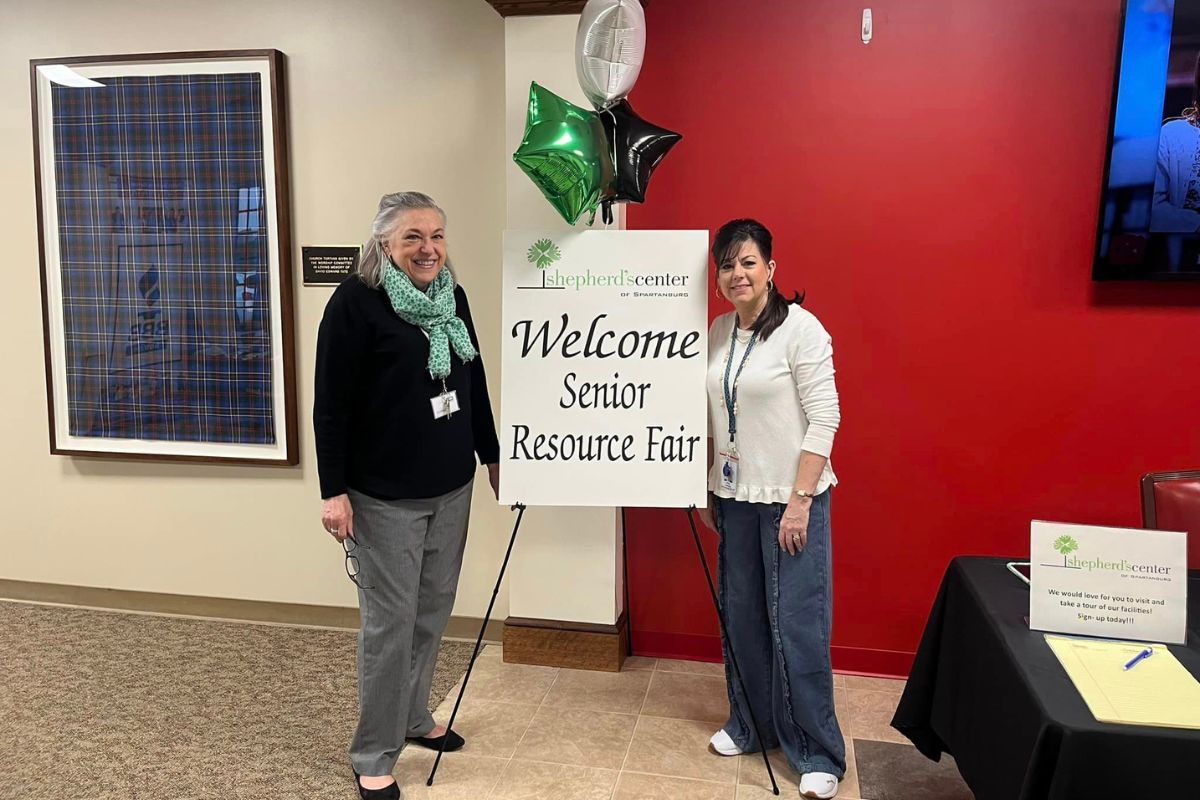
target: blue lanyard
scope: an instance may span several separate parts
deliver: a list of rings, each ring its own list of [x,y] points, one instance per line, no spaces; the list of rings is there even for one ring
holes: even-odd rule
[[[730,380],[732,361],[738,328],[736,318],[731,333],[730,349],[727,358],[724,379],[724,394],[725,406],[727,411],[730,443],[734,442],[736,435],[737,386],[743,368],[757,340],[758,334],[757,329],[753,332],[733,380],[731,388]]]

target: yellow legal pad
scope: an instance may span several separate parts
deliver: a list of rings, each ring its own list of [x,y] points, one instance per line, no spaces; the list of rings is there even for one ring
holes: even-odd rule
[[[1200,684],[1178,661],[1165,645],[1085,639],[1045,634],[1045,638],[1097,721],[1179,728],[1200,729]],[[1126,671],[1123,666],[1148,646],[1154,653]]]

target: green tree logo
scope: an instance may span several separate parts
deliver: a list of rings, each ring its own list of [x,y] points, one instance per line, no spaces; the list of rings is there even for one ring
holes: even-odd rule
[[[534,243],[529,249],[527,255],[527,260],[531,263],[536,265],[538,269],[544,269],[561,259],[561,250],[549,239],[543,238]]]
[[[1078,549],[1078,543],[1074,538],[1068,535],[1062,535],[1055,540],[1052,546],[1055,550],[1061,553],[1064,557],[1064,566],[1067,566],[1066,560],[1066,556]]]

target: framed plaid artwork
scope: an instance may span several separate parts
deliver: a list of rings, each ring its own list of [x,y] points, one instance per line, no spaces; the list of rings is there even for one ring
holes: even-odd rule
[[[87,456],[265,464],[298,463],[283,54],[272,50],[131,55],[35,60],[30,63],[51,453]]]

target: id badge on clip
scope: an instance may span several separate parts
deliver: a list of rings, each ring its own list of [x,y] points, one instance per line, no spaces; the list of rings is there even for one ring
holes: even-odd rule
[[[738,477],[739,458],[735,448],[732,445],[719,453],[720,475],[720,488],[726,492],[736,492]]]
[[[452,415],[460,410],[457,394],[456,390],[449,390],[437,395],[430,400],[433,411],[434,419],[441,419]]]

